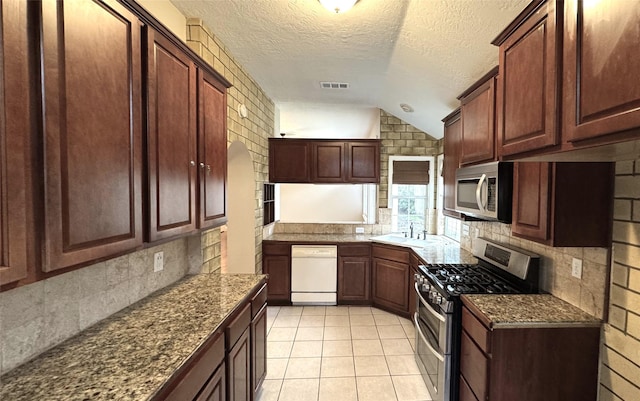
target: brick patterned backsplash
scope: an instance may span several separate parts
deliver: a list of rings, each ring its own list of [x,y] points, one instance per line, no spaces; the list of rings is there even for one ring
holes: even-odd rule
[[[442,153],[442,141],[437,140],[395,116],[383,110],[380,110],[380,127],[381,149],[380,178],[380,183],[378,195],[379,201],[378,206],[386,209],[388,201],[388,174],[389,166],[388,164],[389,156],[433,156]]]
[[[617,162],[614,198],[613,240],[609,311],[609,316],[604,332],[604,342],[601,355],[600,384],[600,401],[631,401],[640,400],[640,160]]]

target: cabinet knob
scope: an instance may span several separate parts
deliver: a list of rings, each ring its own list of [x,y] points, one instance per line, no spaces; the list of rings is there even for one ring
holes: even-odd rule
[[[196,166],[196,162],[192,160],[191,162],[190,160],[190,165],[192,166]]]
[[[204,168],[205,166],[205,164],[201,162],[199,165],[200,165],[200,168]]]

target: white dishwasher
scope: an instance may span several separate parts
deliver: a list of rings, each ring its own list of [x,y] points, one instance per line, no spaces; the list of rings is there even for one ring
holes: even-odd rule
[[[292,245],[291,252],[291,300],[294,305],[299,305],[303,304],[312,305],[336,305],[337,301],[337,247],[333,245]]]

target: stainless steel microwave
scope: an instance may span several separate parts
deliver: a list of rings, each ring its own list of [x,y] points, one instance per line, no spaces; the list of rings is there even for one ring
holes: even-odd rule
[[[455,203],[455,210],[468,215],[487,220],[496,220],[511,224],[512,214],[513,166],[513,162],[493,162],[485,164],[463,167],[456,170]]]

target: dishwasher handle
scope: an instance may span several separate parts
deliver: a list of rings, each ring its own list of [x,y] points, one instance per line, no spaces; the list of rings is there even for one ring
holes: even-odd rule
[[[291,250],[291,258],[337,258],[337,247],[332,245],[327,246],[317,245],[318,246],[310,245],[292,245]]]

